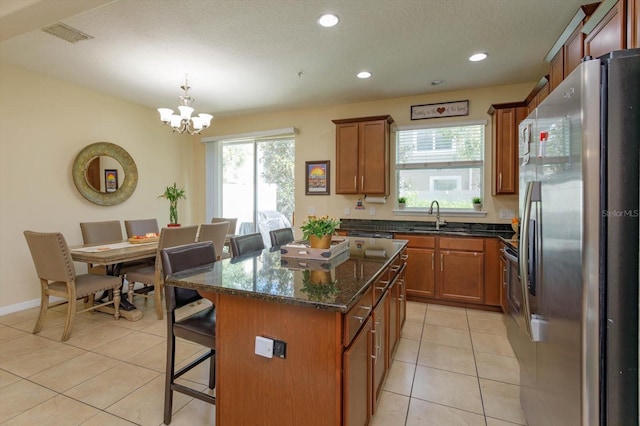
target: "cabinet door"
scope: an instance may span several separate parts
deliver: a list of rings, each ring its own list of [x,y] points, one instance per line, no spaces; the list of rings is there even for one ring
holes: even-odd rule
[[[389,138],[388,125],[386,120],[376,120],[378,121],[364,122],[359,123],[360,149],[359,169],[360,173],[360,192],[364,194],[373,194],[388,195],[389,179],[389,174],[387,169],[389,160]]]
[[[435,296],[435,249],[427,249],[407,248],[407,252],[408,258],[406,264],[405,284],[407,294],[419,296],[426,296],[431,297]]]
[[[373,329],[372,333],[373,337],[372,356],[372,373],[373,383],[372,406],[372,414],[375,414],[379,397],[389,364],[389,347],[388,338],[389,340],[388,330],[389,300],[388,293],[385,293],[373,313]]]
[[[564,77],[564,45],[550,62],[551,68],[549,80],[550,87],[550,91],[552,91],[563,81]]]
[[[564,48],[564,67],[563,74],[565,79],[580,63],[584,55],[584,35],[581,30],[583,25],[579,25],[565,43]]]
[[[526,107],[519,108],[515,108],[496,109],[494,118],[495,140],[496,144],[495,155],[495,180],[493,193],[497,195],[504,194],[517,194],[518,170],[518,165],[517,161],[518,151],[518,141],[517,141],[519,118],[526,113]],[[518,112],[524,109],[524,113]]]
[[[619,0],[616,5],[612,8],[598,24],[585,38],[585,54],[596,58],[612,51],[625,49],[626,45],[625,22],[625,15],[624,10],[625,4],[625,0]]]
[[[401,335],[401,331],[406,319],[406,264],[404,264],[398,275],[398,311],[399,321],[398,338],[398,342]]]
[[[335,190],[337,194],[353,194],[358,193],[358,171],[359,151],[358,153],[359,138],[358,123],[353,123],[336,124],[336,177]]]
[[[371,316],[369,316],[364,325],[349,348],[343,353],[344,369],[343,392],[343,422],[345,426],[359,426],[366,425],[370,419],[372,394],[371,370],[372,322]]]
[[[475,252],[465,252],[440,250],[440,266],[438,292],[438,296],[443,299],[469,302],[470,303],[483,303],[484,285],[484,276],[483,272],[484,262],[484,257],[483,253]]]
[[[389,353],[393,354],[399,339],[400,327],[400,292],[399,294],[400,287],[399,283],[401,278],[397,275],[388,290],[389,298],[389,324],[388,328],[389,342]]]

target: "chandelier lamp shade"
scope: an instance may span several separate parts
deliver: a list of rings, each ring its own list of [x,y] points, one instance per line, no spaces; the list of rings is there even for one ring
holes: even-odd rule
[[[173,129],[174,133],[187,133],[191,135],[200,134],[201,131],[209,127],[214,115],[204,113],[200,113],[197,117],[192,115],[195,109],[191,106],[195,99],[190,96],[188,92],[190,88],[188,84],[188,79],[185,74],[185,81],[184,85],[179,87],[184,91],[184,95],[178,97],[179,104],[178,109],[180,114],[174,114],[173,110],[169,108],[157,108],[160,114],[160,118],[163,124],[169,125]]]

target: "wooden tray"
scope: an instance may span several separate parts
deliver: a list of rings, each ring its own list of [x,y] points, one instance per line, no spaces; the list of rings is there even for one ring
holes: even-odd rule
[[[159,237],[155,237],[135,238],[132,237],[128,239],[128,242],[132,244],[143,244],[147,243],[158,242],[159,241]]]
[[[309,259],[328,260],[333,258],[343,252],[349,249],[349,240],[345,237],[332,237],[331,247],[328,249],[323,249],[311,248],[307,240],[300,240],[292,242],[281,247],[281,256],[285,257]]]

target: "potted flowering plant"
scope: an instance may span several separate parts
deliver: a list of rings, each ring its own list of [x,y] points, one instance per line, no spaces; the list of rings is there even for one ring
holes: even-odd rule
[[[158,196],[158,198],[166,198],[170,203],[170,226],[179,226],[178,221],[177,204],[179,199],[186,199],[186,196],[184,188],[178,189],[174,181],[174,185],[166,188],[164,193]]]
[[[330,248],[331,237],[340,223],[340,221],[334,218],[329,218],[327,215],[319,217],[313,215],[309,215],[301,227],[303,234],[303,238],[309,240],[310,244],[312,248]]]

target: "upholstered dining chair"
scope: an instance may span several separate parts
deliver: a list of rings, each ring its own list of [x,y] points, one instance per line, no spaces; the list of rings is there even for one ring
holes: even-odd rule
[[[208,389],[215,389],[215,331],[216,313],[215,306],[209,306],[185,318],[177,320],[175,315],[177,310],[202,298],[196,290],[165,286],[165,297],[167,313],[167,343],[164,414],[164,424],[169,425],[171,421],[173,397],[173,392],[176,391],[215,405],[215,397],[209,394],[175,382],[182,375],[208,359],[210,360]],[[214,245],[211,241],[205,241],[163,249],[161,255],[163,269],[165,276],[188,269],[212,263],[216,260]],[[179,369],[175,372],[175,352],[176,336],[203,346],[210,349],[198,358]]]
[[[112,221],[80,222],[80,226],[84,245],[85,244],[104,244],[117,242],[121,242],[123,239],[122,228],[119,220],[114,220]],[[91,264],[87,264],[88,272],[94,274],[101,274],[103,275],[107,273],[107,268],[103,265],[99,265],[95,266]]]
[[[66,341],[70,337],[75,315],[79,313],[92,310],[107,305],[114,305],[114,318],[119,319],[120,290],[121,284],[120,278],[108,275],[82,274],[77,275],[71,255],[64,236],[60,232],[46,233],[24,231],[25,236],[41,286],[41,302],[39,315],[33,330],[34,335],[39,333],[43,326],[49,308],[64,303],[68,303],[67,315],[61,340]],[[113,300],[107,302],[94,305],[94,293],[113,290]],[[88,302],[83,310],[77,311],[76,300],[87,297]],[[67,302],[49,304],[49,296],[64,298]]]
[[[237,218],[217,218],[215,217],[211,219],[211,223],[223,222],[225,221],[229,222],[229,227],[228,234],[233,235],[236,233],[237,227]]]
[[[198,233],[198,241],[212,241],[214,246],[217,259],[225,258],[231,256],[223,251],[229,227],[229,222],[224,221],[220,222],[200,225]]]
[[[158,234],[160,232],[157,219],[142,219],[138,220],[125,220],[124,223],[126,232],[128,238],[135,236],[144,236],[148,233],[154,233]]]
[[[277,247],[284,245],[290,242],[294,241],[294,237],[292,228],[282,228],[269,231],[271,243],[272,246]]]
[[[133,303],[134,287],[135,283],[141,283],[145,286],[140,291],[136,290],[135,293],[147,297],[153,297],[155,300],[155,306],[158,319],[163,319],[162,294],[162,287],[163,283],[162,266],[160,255],[162,249],[195,242],[198,229],[197,225],[192,226],[170,227],[162,228],[160,234],[157,253],[154,265],[144,267],[134,270],[126,272],[125,276],[128,283],[128,289],[127,294],[129,302]],[[150,296],[146,294],[151,290],[149,287],[153,287],[154,295]]]
[[[261,250],[265,248],[261,233],[252,233],[236,236],[230,237],[230,245],[231,249],[232,257],[235,257],[254,252]]]

